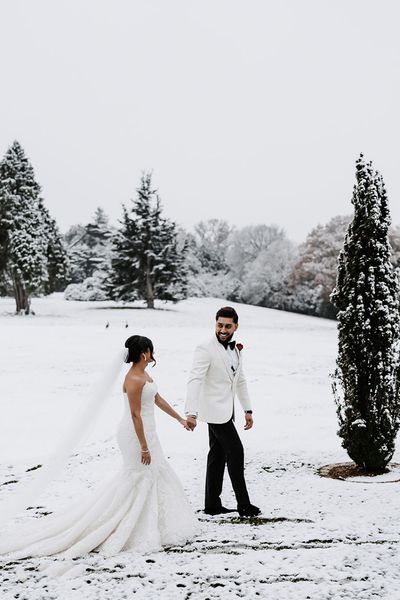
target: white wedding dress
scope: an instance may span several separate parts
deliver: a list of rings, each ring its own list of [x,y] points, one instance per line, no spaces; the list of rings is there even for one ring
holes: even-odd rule
[[[165,458],[156,431],[154,413],[154,400],[157,389],[154,382],[147,382],[142,391],[141,413],[146,439],[151,455],[151,464],[146,466],[141,463],[140,445],[134,429],[128,398],[124,393],[124,414],[117,431],[117,439],[123,460],[123,468],[100,489],[89,493],[87,497],[62,514],[26,519],[10,527],[8,531],[0,532],[0,557],[14,559],[29,557],[57,555],[63,558],[76,558],[93,551],[109,556],[125,551],[145,553],[161,550],[164,545],[183,545],[198,532],[198,522],[188,501],[179,480]]]

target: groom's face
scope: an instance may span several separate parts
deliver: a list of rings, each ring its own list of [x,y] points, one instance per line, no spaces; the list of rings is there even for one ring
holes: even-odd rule
[[[223,317],[219,317],[216,323],[216,327],[215,331],[218,338],[220,342],[229,342],[238,328],[238,324],[234,323],[232,318]]]

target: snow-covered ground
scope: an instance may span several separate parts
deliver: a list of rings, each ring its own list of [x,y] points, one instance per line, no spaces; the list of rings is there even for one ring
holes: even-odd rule
[[[348,461],[336,435],[336,418],[328,374],[333,371],[336,349],[336,326],[334,322],[239,304],[240,328],[236,337],[245,345],[245,367],[254,407],[255,428],[243,432],[241,420],[236,420],[245,446],[246,474],[252,501],[262,508],[263,520],[245,523],[235,518],[206,517],[199,511],[202,533],[189,545],[142,557],[125,553],[108,560],[93,556],[80,566],[84,572],[72,579],[43,577],[37,570],[37,559],[2,566],[0,573],[0,597],[26,599],[107,599],[134,598],[158,599],[267,598],[272,600],[400,598],[398,483],[348,482],[318,477],[317,470],[323,464]],[[214,313],[225,302],[212,299],[188,300],[177,305],[161,304],[156,312],[140,308],[116,308],[110,303],[85,303],[65,302],[58,295],[34,301],[35,317],[13,317],[13,300],[0,298],[0,410],[0,484],[21,480],[40,455],[53,448],[89,394],[92,381],[99,377],[107,361],[130,334],[138,333],[153,338],[158,364],[151,373],[164,396],[182,411],[187,377],[195,344],[213,333]],[[119,459],[111,434],[120,414],[121,394],[117,388],[87,443],[71,460],[63,480],[40,503],[48,509],[61,509],[89,486],[94,486],[112,473]],[[202,509],[207,440],[206,426],[200,425],[193,434],[185,431],[163,414],[157,416],[160,439],[196,510]],[[234,498],[227,478],[223,500],[226,506],[234,506]],[[0,511],[1,501],[18,483],[0,485]]]

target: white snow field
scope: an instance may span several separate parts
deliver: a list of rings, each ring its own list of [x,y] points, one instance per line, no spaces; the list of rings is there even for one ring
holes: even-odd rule
[[[239,409],[236,422],[245,446],[246,474],[252,502],[261,507],[264,520],[245,522],[234,516],[205,518],[202,512],[208,429],[203,423],[191,434],[161,412],[158,416],[159,433],[165,452],[182,481],[201,522],[201,534],[185,546],[147,555],[125,553],[106,559],[93,555],[77,560],[75,577],[47,577],[38,569],[56,559],[35,559],[1,564],[0,579],[1,598],[36,599],[193,599],[235,598],[283,600],[400,598],[399,484],[372,480],[344,481],[321,478],[316,471],[324,464],[349,461],[336,435],[337,423],[329,376],[333,369],[336,351],[336,324],[331,321],[237,304],[241,324],[236,339],[244,344],[245,369],[254,406],[255,427],[245,433]],[[215,311],[227,302],[219,299],[191,299],[175,305],[160,303],[155,312],[136,305],[116,308],[113,303],[65,302],[60,295],[34,300],[35,316],[15,316],[13,299],[0,299],[0,407],[0,503],[18,487],[18,482],[32,475],[25,470],[37,464],[38,456],[53,449],[75,413],[87,400],[92,380],[97,380],[116,347],[122,347],[127,336],[139,333],[153,338],[158,364],[151,372],[161,392],[178,410],[183,411],[186,382],[195,344],[213,334]],[[41,497],[37,514],[60,509],[103,481],[118,468],[119,457],[112,435],[122,404],[119,382],[89,441],[74,454],[62,478]],[[228,477],[223,496],[225,506],[236,506]]]

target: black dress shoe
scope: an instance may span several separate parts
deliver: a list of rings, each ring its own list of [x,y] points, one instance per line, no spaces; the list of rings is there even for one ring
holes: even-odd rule
[[[247,504],[245,505],[238,505],[238,512],[241,518],[242,517],[253,517],[258,515],[261,514],[261,510],[257,507],[251,504]]]
[[[210,515],[226,514],[229,513],[236,512],[236,509],[229,509],[222,506],[220,507],[212,508],[208,509],[204,509],[204,513]]]

